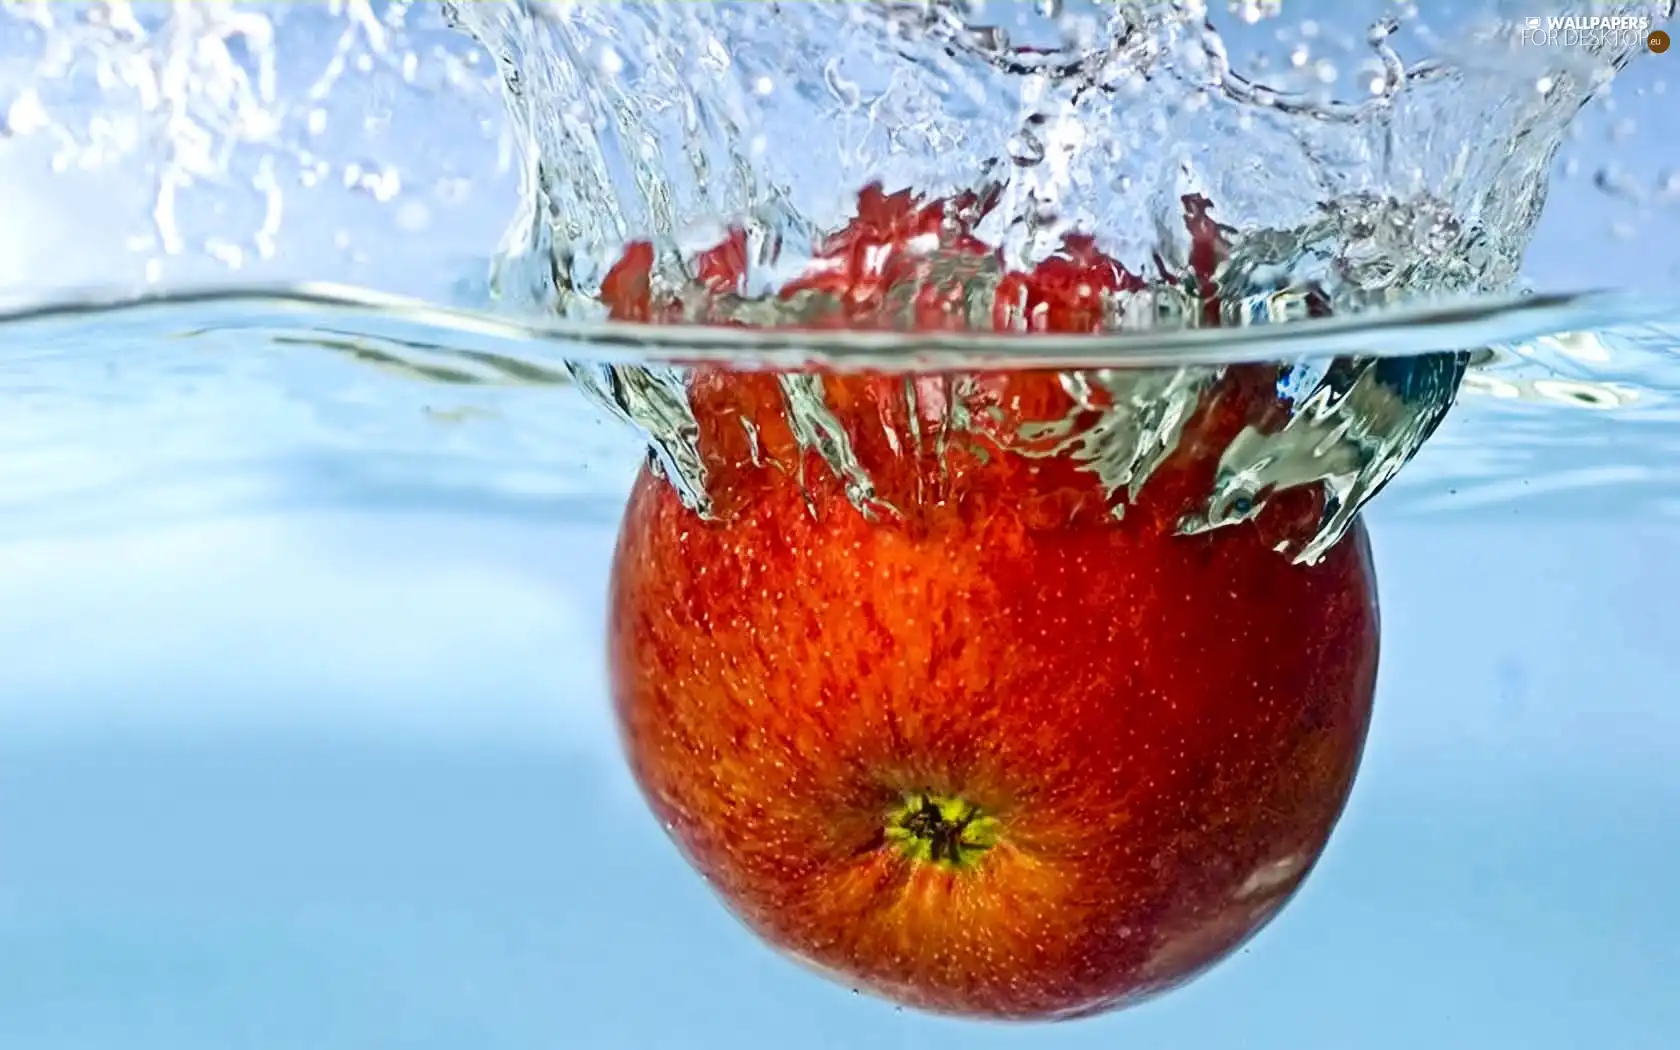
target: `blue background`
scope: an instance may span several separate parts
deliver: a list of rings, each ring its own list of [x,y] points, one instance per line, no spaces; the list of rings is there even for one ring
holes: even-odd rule
[[[1680,905],[1673,815],[1680,802],[1680,717],[1671,688],[1680,669],[1667,605],[1680,584],[1680,528],[1652,523],[1384,521],[1373,518],[1386,621],[1378,717],[1353,803],[1320,869],[1287,912],[1235,959],[1183,990],[1126,1014],[1044,1030],[966,1026],[902,1013],[808,975],[760,946],[711,899],[641,807],[619,764],[599,678],[599,626],[610,526],[351,514],[208,524],[5,555],[8,607],[0,628],[0,844],[0,1045],[24,1048],[917,1046],[956,1038],[986,1046],[1670,1048],[1680,1025]]]

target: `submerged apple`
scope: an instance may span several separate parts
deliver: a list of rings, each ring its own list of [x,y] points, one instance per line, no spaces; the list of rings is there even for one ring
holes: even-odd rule
[[[610,677],[628,758],[652,810],[731,909],[767,942],[850,986],[928,1011],[995,1019],[1063,1019],[1125,1006],[1185,981],[1229,954],[1280,910],[1321,854],[1350,792],[1367,732],[1378,657],[1378,615],[1368,542],[1359,524],[1317,564],[1300,566],[1273,551],[1280,537],[1317,516],[1312,499],[1276,499],[1254,521],[1186,536],[1178,524],[1207,492],[1220,452],[1243,427],[1274,414],[1275,369],[1233,367],[1203,392],[1174,449],[1118,516],[1098,477],[1023,423],[1074,417],[1103,400],[1050,371],[967,376],[809,375],[872,487],[863,500],[798,441],[784,410],[790,377],[707,370],[690,387],[716,512],[702,519],[663,478],[644,470],[625,513],[611,581]],[[857,222],[824,247],[832,263],[788,290],[830,293],[839,326],[901,324],[905,303],[886,294],[921,257],[909,246],[944,222],[947,205],[866,193]],[[1101,294],[1143,285],[1084,240],[999,286],[993,320],[1001,328],[1087,332],[1099,322]],[[619,317],[669,319],[648,287],[649,252],[632,248],[607,284]],[[922,280],[910,306],[917,328],[956,328],[961,294]],[[1206,276],[1222,243],[1203,201],[1186,200],[1193,271]],[[724,290],[740,277],[742,244],[732,241],[701,262],[701,279]]]

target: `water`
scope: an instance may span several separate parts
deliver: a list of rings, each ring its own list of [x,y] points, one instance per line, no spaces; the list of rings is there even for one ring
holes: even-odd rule
[[[1081,67],[1122,94],[992,76],[995,33],[935,60],[921,39],[810,4],[776,24],[748,9],[633,15],[633,8],[472,5],[457,12],[488,50],[429,7],[135,8],[143,33],[116,6],[14,5],[2,69],[0,161],[15,192],[0,258],[10,308],[0,342],[0,1039],[5,1046],[598,1046],[909,1045],[953,1037],[1003,1045],[1660,1047],[1680,1025],[1672,992],[1680,916],[1669,888],[1680,737],[1665,600],[1680,581],[1673,413],[1680,325],[1667,56],[1589,58],[1562,48],[1494,53],[1464,45],[1477,12],[1290,6],[1275,18],[1214,10],[1239,93],[1336,72],[1335,102],[1294,100],[1245,127],[1171,75],[1133,84],[1136,62],[1187,63],[1210,49],[1169,6],[1137,10],[1147,38],[1195,44],[1165,57],[1123,48]],[[614,409],[650,430],[681,477],[684,404],[667,366],[704,360],[973,369],[1021,352],[1018,342],[813,333],[734,339],[603,326],[591,296],[625,236],[667,236],[671,287],[684,288],[683,253],[716,241],[720,211],[785,244],[737,309],[764,309],[871,173],[952,193],[949,174],[988,150],[1009,158],[997,241],[1027,266],[1075,222],[1114,232],[1110,251],[1141,269],[1189,168],[1237,227],[1281,230],[1297,279],[1324,287],[1345,317],[1210,331],[1182,308],[1106,340],[1034,341],[1034,361],[1158,376],[1239,361],[1467,356],[1456,404],[1417,451],[1417,413],[1375,418],[1375,457],[1342,480],[1354,486],[1406,461],[1367,506],[1383,599],[1384,647],[1376,726],[1350,810],[1302,897],[1242,953],[1201,981],[1133,1012],[1048,1030],[960,1026],[852,995],[775,957],[725,915],[648,818],[617,752],[601,658],[607,564],[620,510],[647,443]],[[711,74],[701,160],[649,166],[670,184],[637,183],[621,126],[581,118],[617,104],[610,77],[568,81],[566,71],[601,67],[606,39],[662,143],[685,118],[656,89]],[[1399,200],[1422,240],[1307,233],[1316,201]],[[858,107],[841,161],[819,168],[750,129],[816,127],[811,112]],[[739,73],[637,50],[670,20],[741,42]],[[1394,78],[1364,29],[1386,10],[1403,16],[1388,45],[1409,69],[1429,54],[1470,73]],[[1070,3],[1077,51],[1113,27]],[[1232,304],[1294,302],[1250,273]],[[1039,15],[1011,32],[1030,43],[1064,23]],[[1519,94],[1508,61],[1543,65]],[[1359,106],[1392,95],[1390,118]],[[883,49],[914,61],[864,63]]]

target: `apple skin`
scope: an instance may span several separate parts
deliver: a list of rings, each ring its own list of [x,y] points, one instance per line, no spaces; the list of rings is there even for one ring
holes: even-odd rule
[[[1368,727],[1377,664],[1378,615],[1368,541],[1360,524],[1316,566],[1298,566],[1272,552],[1261,521],[1194,536],[1176,536],[1157,499],[1143,498],[1120,521],[1076,513],[1060,524],[1021,515],[1008,479],[976,467],[962,500],[894,525],[865,519],[839,489],[766,466],[724,521],[701,521],[662,478],[644,470],[628,503],[613,567],[610,614],[612,690],[629,762],[650,806],[694,866],[762,939],[849,984],[928,1011],[1001,1019],[1069,1018],[1133,1003],[1192,977],[1234,950],[1288,901],[1324,848],[1354,780]],[[918,793],[965,801],[996,820],[996,842],[964,868],[912,857],[884,834],[889,814]]]
[[[635,482],[615,550],[609,605],[609,678],[627,760],[649,806],[690,863],[744,923],[771,946],[850,987],[930,1012],[988,1020],[1064,1020],[1132,1005],[1191,979],[1236,950],[1292,898],[1324,850],[1351,790],[1368,731],[1378,662],[1379,622],[1373,566],[1362,522],[1313,566],[1296,565],[1273,551],[1280,538],[1317,520],[1315,498],[1275,498],[1253,522],[1180,536],[1177,522],[1207,491],[1219,453],[1243,426],[1276,414],[1275,368],[1232,368],[1203,395],[1178,447],[1117,518],[1093,476],[1065,458],[1038,456],[1009,436],[1019,420],[1060,418],[1073,405],[1061,377],[1042,371],[971,376],[963,398],[1000,426],[942,446],[901,447],[886,434],[937,434],[957,389],[950,376],[822,375],[827,404],[874,481],[880,513],[860,512],[839,480],[793,440],[776,375],[702,370],[690,388],[716,511],[703,519],[650,469]]]

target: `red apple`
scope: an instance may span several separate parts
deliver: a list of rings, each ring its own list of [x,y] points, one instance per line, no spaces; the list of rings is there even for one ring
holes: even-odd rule
[[[702,370],[690,387],[716,512],[702,519],[664,479],[644,470],[624,515],[611,582],[609,671],[628,760],[653,812],[730,908],[764,940],[847,985],[930,1011],[994,1019],[1065,1019],[1129,1005],[1189,979],[1231,953],[1283,907],[1320,856],[1349,794],[1367,733],[1379,649],[1373,569],[1362,525],[1313,566],[1296,565],[1273,550],[1281,538],[1316,521],[1315,498],[1274,498],[1254,521],[1186,536],[1177,525],[1207,495],[1218,455],[1243,426],[1277,420],[1274,368],[1233,367],[1201,393],[1177,446],[1119,514],[1095,473],[1021,424],[1082,417],[1077,384],[1051,371],[961,377],[828,374],[813,377],[874,491],[863,512],[787,424],[782,376]],[[912,279],[915,326],[957,328],[959,295],[920,279],[917,234],[937,233],[944,206],[874,192],[807,278],[784,292],[825,291],[839,302],[836,325],[884,325],[892,288]],[[992,320],[1002,329],[1088,331],[1099,323],[1102,294],[1144,284],[1080,239],[1056,260],[1003,281]],[[609,281],[608,297],[621,318],[669,319],[648,286],[650,254],[634,248]],[[1186,200],[1196,277],[1207,281],[1223,239],[1202,202]],[[737,284],[746,255],[734,241],[703,261],[704,280],[717,291]],[[959,251],[983,256],[985,247],[945,228]]]

